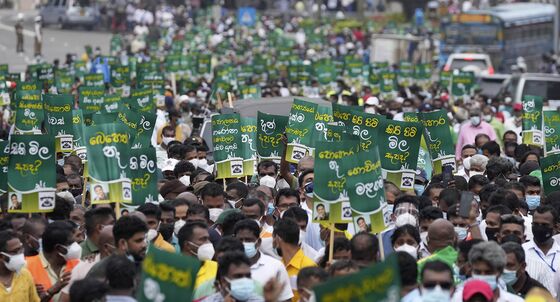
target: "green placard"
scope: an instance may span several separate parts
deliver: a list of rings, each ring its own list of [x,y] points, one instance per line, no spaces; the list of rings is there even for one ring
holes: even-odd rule
[[[297,99],[294,99],[286,128],[286,133],[288,141],[285,159],[289,162],[298,163],[300,159],[307,155],[313,156],[314,149],[312,143],[313,130],[315,122],[315,114],[317,110],[317,104]]]
[[[104,89],[104,75],[101,73],[97,73],[93,74],[88,74],[84,75],[84,78],[85,86],[96,87],[103,87]]]
[[[141,88],[139,89],[132,89],[129,99],[129,104],[131,108],[141,112],[151,112],[155,113],[156,105],[153,89],[149,88]]]
[[[130,86],[130,75],[131,73],[130,66],[121,65],[117,65],[111,68],[111,85],[114,87]]]
[[[315,146],[317,142],[326,142],[339,141],[343,138],[340,136],[335,138],[329,124],[334,124],[334,120],[332,114],[332,110],[331,106],[318,106],[315,114],[314,121],[315,121],[312,138],[312,146]],[[329,133],[329,129],[331,130]]]
[[[15,128],[14,130],[16,134],[41,134],[41,127],[44,120],[44,109],[41,94],[41,92],[37,90],[30,90],[28,91],[18,91],[16,94],[17,104],[15,124]]]
[[[459,72],[456,74],[452,74],[451,81],[451,94],[455,97],[459,97],[470,96],[472,90],[475,83],[475,78],[473,72]]]
[[[439,79],[440,87],[449,89],[447,88],[451,85],[452,72],[450,71],[441,71],[439,75]]]
[[[542,173],[542,182],[544,189],[545,195],[555,192],[560,190],[560,154],[556,153],[548,156],[544,158],[541,158],[540,165]]]
[[[3,194],[7,192],[8,188],[8,176],[9,166],[10,148],[9,141],[7,140],[2,140],[4,141],[0,141],[0,194]]]
[[[334,65],[331,61],[330,61],[325,60],[317,62],[314,66],[314,73],[315,77],[319,83],[319,84],[324,85],[326,85],[330,83],[335,81],[337,76],[336,69]]]
[[[240,126],[241,134],[242,152],[244,175],[247,176],[251,176],[256,174],[257,152],[257,122],[256,118],[245,117],[241,117],[241,128]]]
[[[396,302],[400,301],[400,278],[398,262],[396,255],[391,255],[386,260],[371,267],[363,269],[356,273],[331,279],[313,288],[316,297],[316,301],[327,302],[338,302],[342,301],[347,302],[377,301],[390,302]]]
[[[256,98],[261,98],[261,94],[262,95],[260,86],[254,85],[252,86],[243,86],[239,88],[239,92],[241,97],[241,99]]]
[[[72,95],[63,95],[61,94],[57,95],[47,94],[43,96],[47,124],[46,125],[47,131],[56,141],[55,146],[56,152],[62,152],[67,153],[73,151],[74,147],[73,142],[73,119],[72,106],[74,102],[74,99]]]
[[[288,122],[288,117],[264,113],[259,111],[257,114],[257,152],[260,159],[264,159],[279,160],[284,151],[284,145],[282,142],[282,137]]]
[[[381,164],[377,147],[373,146],[371,150],[358,152],[355,156],[348,158],[350,162],[350,166],[347,172],[347,180],[345,184],[348,194],[352,211],[352,219],[356,230],[377,233],[383,231],[390,222],[389,217],[391,213],[388,213],[387,204],[385,198],[383,177],[382,175]]]
[[[424,127],[427,146],[433,162],[434,169],[434,173],[439,174],[443,172],[442,167],[448,165],[452,165],[454,170],[456,170],[455,155],[455,149],[452,143],[452,138],[446,109],[436,111],[428,112],[420,112],[418,115]]]
[[[350,160],[357,156],[357,146],[359,142],[353,138],[339,143],[323,142],[318,142],[316,146],[315,167],[313,207],[313,220],[317,222],[326,221],[340,223],[349,223],[352,218],[352,212],[350,206],[346,185],[347,181],[347,171],[350,166]]]
[[[58,92],[64,94],[68,94],[72,92],[72,88],[74,81],[73,77],[69,75],[56,75],[55,78],[55,83]]]
[[[241,119],[239,114],[223,114],[212,116],[212,138],[214,149],[214,153],[213,154],[217,169],[217,179],[240,177],[244,175],[241,139]]]
[[[142,263],[142,273],[141,278],[137,292],[137,297],[138,302],[151,302],[174,301],[180,296],[182,300],[191,301],[193,295],[195,282],[200,265],[199,261],[193,257],[188,256],[178,253],[170,253],[151,246],[149,246],[147,256]]]
[[[209,54],[199,54],[197,57],[197,71],[199,75],[207,74],[211,73],[211,55]]]
[[[132,192],[132,205],[141,205],[147,202],[157,203],[158,192],[157,183],[157,176],[156,172],[157,168],[156,163],[157,163],[156,152],[154,148],[150,146],[146,147],[138,148],[131,148],[130,161],[131,184]]]
[[[154,129],[157,117],[157,115],[152,113],[146,112],[137,112],[140,116],[140,120],[138,124],[138,128],[137,129],[138,133],[136,137],[133,141],[133,145],[137,147],[146,147],[152,145],[151,139]]]
[[[397,89],[396,81],[397,79],[397,75],[395,72],[387,71],[382,71],[380,74],[380,91],[385,97],[383,98],[388,98],[393,97]]]
[[[9,202],[8,207],[8,212],[23,212],[27,213],[42,212],[49,212],[53,210],[55,205],[56,175],[55,151],[54,140],[48,135],[12,135],[11,140],[9,145],[10,153],[8,175],[8,198]]]
[[[29,81],[27,82],[23,82],[19,83],[17,87],[16,86],[16,91],[29,91],[42,90],[43,87],[42,84],[36,81]]]
[[[118,202],[130,203],[132,199],[129,162],[130,154],[129,132],[123,124],[102,124],[85,127],[84,132],[87,150],[88,166],[90,188],[90,199],[93,204],[103,203]]]
[[[524,95],[522,101],[523,108],[522,123],[522,143],[541,147],[544,143],[543,135],[542,131],[543,119],[542,115],[543,101],[542,97],[538,96]]]
[[[556,111],[543,111],[543,116],[545,139],[545,155],[560,153],[560,112]]]
[[[97,112],[102,108],[104,102],[105,90],[103,87],[82,86],[78,89],[79,93],[79,106],[83,113],[84,114],[89,114]]]
[[[377,134],[381,121],[386,119],[385,117],[380,115],[365,113],[361,111],[354,110],[355,107],[333,104],[333,116],[335,121],[346,127],[346,135],[358,138],[360,142],[359,146],[361,151],[362,150],[368,151],[375,143],[377,139],[378,142]]]
[[[386,119],[382,121],[378,132],[379,140],[378,144],[382,167],[386,176],[387,180],[392,182],[402,190],[413,190],[413,188],[420,144],[423,129],[420,123],[395,121]]]
[[[73,110],[72,113],[73,138],[74,150],[75,154],[80,157],[83,161],[87,160],[87,151],[85,145],[84,133],[83,130],[85,126],[84,119],[82,112],[79,108],[78,110]]]
[[[411,62],[409,62],[401,61],[399,66],[398,83],[400,85],[406,87],[410,86],[412,83],[414,68]]]

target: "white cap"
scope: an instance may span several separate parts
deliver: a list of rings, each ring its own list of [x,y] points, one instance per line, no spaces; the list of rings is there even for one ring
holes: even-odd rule
[[[377,97],[373,96],[371,97],[369,97],[365,102],[366,105],[373,106],[379,106],[379,99]]]
[[[188,102],[189,98],[187,95],[180,95],[178,99],[179,104],[184,102]]]
[[[163,166],[162,168],[162,172],[167,171],[174,171],[174,168],[175,166],[179,161],[175,159],[171,158],[165,161]]]

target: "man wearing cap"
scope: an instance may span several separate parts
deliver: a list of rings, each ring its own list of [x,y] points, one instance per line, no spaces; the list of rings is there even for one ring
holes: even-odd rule
[[[166,160],[165,161],[162,168],[161,167],[162,173],[164,178],[170,180],[176,179],[174,172],[174,169],[176,165],[179,161],[175,159],[171,158],[170,158]]]
[[[378,108],[380,103],[378,98],[374,96],[373,96],[366,99],[364,107],[364,111],[367,113],[375,114],[378,113]]]
[[[160,195],[166,200],[172,200],[176,198],[179,194],[187,191],[187,187],[180,181],[176,179],[166,182],[160,189]]]
[[[492,290],[489,285],[485,282],[480,280],[470,280],[465,283],[463,291],[463,302],[483,302],[481,301],[489,302],[493,301],[493,294]]]

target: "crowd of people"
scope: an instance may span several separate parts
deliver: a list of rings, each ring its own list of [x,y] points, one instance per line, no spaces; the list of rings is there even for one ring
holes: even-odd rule
[[[400,275],[400,301],[485,301],[516,302],[536,297],[542,301],[555,301],[560,293],[560,261],[554,261],[560,250],[560,192],[544,195],[539,163],[544,155],[543,148],[521,144],[523,107],[509,97],[490,99],[476,91],[461,98],[451,97],[447,88],[437,84],[401,86],[394,97],[387,97],[373,91],[367,80],[340,77],[331,85],[321,85],[315,80],[290,82],[284,70],[277,74],[256,75],[249,81],[262,87],[262,97],[303,95],[322,98],[333,103],[358,106],[368,113],[402,121],[405,113],[447,109],[453,141],[458,168],[451,181],[419,169],[415,179],[414,191],[401,191],[396,184],[384,181],[384,193],[391,213],[389,226],[378,234],[357,230],[351,225],[313,222],[328,219],[323,210],[313,208],[314,158],[306,155],[296,164],[261,160],[252,178],[218,180],[208,142],[201,136],[199,118],[206,118],[220,110],[214,94],[212,75],[198,78],[193,87],[165,85],[163,102],[158,103],[156,129],[152,140],[157,156],[159,201],[134,207],[90,203],[88,191],[92,190],[84,180],[84,164],[77,155],[66,155],[57,162],[56,200],[54,210],[45,214],[9,213],[7,193],[3,195],[0,222],[0,301],[136,301],[143,261],[151,248],[196,258],[202,263],[193,287],[193,301],[314,301],[313,288],[329,280],[359,272],[396,254]],[[211,28],[206,41],[195,35],[195,48],[207,53],[226,48],[225,55],[212,57],[212,67],[228,62],[238,66],[252,63],[257,53],[266,50],[274,57],[271,33],[286,33],[293,38],[292,50],[303,62],[352,55],[369,63],[368,34],[357,28],[336,32],[327,26],[324,45],[311,47],[300,24],[303,20],[295,18],[277,28],[279,22],[263,17],[254,29],[248,30],[239,38],[232,18],[226,16]],[[161,42],[155,56],[178,36],[187,34],[193,25],[173,20],[171,25],[181,30],[151,37]],[[165,14],[150,16],[143,15],[129,20],[137,36],[150,36],[143,23],[155,22],[165,27]],[[152,60],[148,44],[132,42],[123,52],[123,61],[133,56],[146,61]],[[474,200],[466,216],[461,208],[461,198],[466,192],[471,192]],[[88,62],[93,70],[98,67],[101,54],[96,51]],[[12,126],[5,117],[2,124],[6,140]],[[69,57],[60,67],[71,68],[76,58]],[[71,92],[77,95],[80,82],[78,77]],[[182,297],[171,297],[169,301],[180,301]],[[260,41],[251,47],[252,39]]]

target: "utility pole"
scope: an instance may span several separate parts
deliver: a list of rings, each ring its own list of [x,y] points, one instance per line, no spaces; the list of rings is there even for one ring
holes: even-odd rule
[[[363,21],[365,18],[365,0],[356,0],[357,2],[357,10],[359,18],[359,19]],[[560,1],[560,0],[556,0],[559,1]]]
[[[322,14],[322,2],[324,1],[320,0],[317,0],[315,1],[318,8],[317,11],[317,19],[319,23],[320,24],[321,24]]]
[[[560,24],[560,0],[556,0],[554,2],[556,14],[555,12],[554,24],[554,28],[553,33],[554,33],[553,42],[554,43],[553,48],[555,54],[557,54],[559,49],[559,44],[558,46],[559,41],[560,29],[559,30]]]

